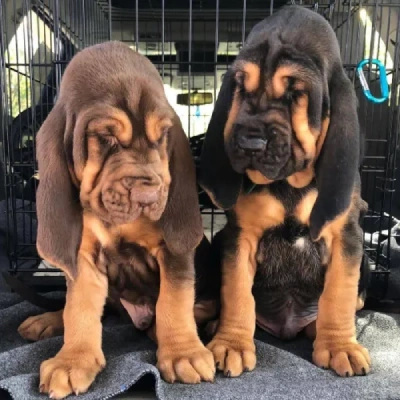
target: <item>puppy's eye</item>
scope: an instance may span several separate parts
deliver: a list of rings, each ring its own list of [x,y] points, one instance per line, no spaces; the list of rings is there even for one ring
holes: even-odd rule
[[[104,134],[98,134],[97,137],[100,143],[104,145],[112,146],[116,146],[118,144],[118,140],[113,135],[106,133],[102,133]]]
[[[165,140],[169,133],[170,129],[170,127],[167,127],[162,129],[161,135],[158,141],[157,140],[158,144],[164,143],[162,142]]]
[[[156,149],[158,147],[162,144],[163,144],[169,133],[170,129],[170,127],[166,127],[161,130],[161,134],[158,140],[154,142],[153,141],[149,141],[149,144],[150,148]]]

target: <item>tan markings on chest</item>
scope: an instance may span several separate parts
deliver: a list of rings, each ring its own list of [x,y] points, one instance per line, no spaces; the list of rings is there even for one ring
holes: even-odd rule
[[[296,207],[294,211],[294,215],[298,221],[300,221],[302,224],[309,225],[309,221],[311,212],[317,198],[318,193],[317,190],[311,190],[303,197]]]
[[[245,196],[240,196],[235,206],[235,210],[238,224],[242,229],[244,231],[255,236],[259,239],[265,230],[283,223],[285,216],[285,209],[283,204],[278,199],[267,193],[256,193]]]
[[[119,229],[120,234],[123,239],[128,242],[135,243],[147,249],[151,253],[157,249],[158,249],[160,245],[163,238],[162,232],[155,222],[149,220],[144,218],[139,218],[138,220],[130,224],[122,225]]]
[[[97,218],[93,216],[86,216],[85,220],[88,225],[99,241],[102,247],[114,247],[121,239],[127,242],[136,244],[145,248],[152,254],[157,251],[162,241],[163,237],[162,233],[156,222],[151,221],[146,218],[140,218],[132,223],[115,226],[108,228]]]

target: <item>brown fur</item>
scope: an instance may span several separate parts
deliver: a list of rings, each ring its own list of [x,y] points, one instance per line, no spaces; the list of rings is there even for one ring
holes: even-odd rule
[[[37,155],[39,166],[40,182],[37,195],[38,231],[37,247],[42,257],[65,272],[68,278],[66,305],[63,313],[64,325],[64,344],[57,356],[41,364],[40,389],[57,399],[87,391],[97,374],[106,365],[101,346],[101,318],[110,283],[110,294],[117,304],[120,296],[127,301],[136,301],[135,286],[130,286],[135,277],[127,268],[149,277],[149,288],[143,288],[149,310],[153,306],[162,312],[155,315],[158,344],[158,363],[164,379],[192,383],[213,379],[214,367],[211,354],[203,345],[197,335],[194,313],[194,253],[202,238],[202,227],[197,196],[194,167],[188,142],[177,116],[167,101],[159,74],[150,62],[121,43],[108,42],[85,49],[70,62],[63,77],[58,101],[37,135]],[[60,313],[29,319],[19,328],[22,335],[42,337],[61,330]],[[172,341],[168,335],[172,330],[179,332]],[[147,294],[159,292],[158,298]],[[121,278],[117,270],[121,263]],[[210,306],[215,308],[215,302],[209,301]]]

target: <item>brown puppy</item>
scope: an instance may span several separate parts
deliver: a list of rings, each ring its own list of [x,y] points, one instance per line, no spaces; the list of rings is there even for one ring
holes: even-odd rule
[[[202,154],[200,183],[217,205],[227,210],[228,223],[219,236],[222,248],[222,308],[218,330],[209,347],[213,352],[217,366],[228,376],[239,376],[243,371],[255,369],[256,359],[253,337],[256,323],[280,338],[291,338],[304,328],[309,334],[316,330],[313,359],[318,366],[332,369],[342,376],[367,373],[371,367],[368,351],[356,341],[355,311],[362,306],[362,297],[358,299],[360,267],[363,254],[362,233],[359,223],[360,214],[366,211],[366,204],[360,199],[360,178],[358,171],[360,156],[360,138],[356,97],[351,82],[344,73],[336,36],[328,22],[316,13],[301,7],[291,6],[283,9],[254,27],[236,60],[225,76],[206,136]]]
[[[101,249],[96,263],[99,268],[107,271],[108,285],[108,297],[106,303],[110,311],[116,311],[127,322],[131,321],[137,329],[144,331],[155,341],[155,310],[160,288],[159,266],[156,259],[144,248],[134,243],[122,241],[113,249]],[[217,316],[220,282],[220,265],[216,262],[216,257],[212,257],[210,253],[211,246],[206,237],[205,236],[195,251],[196,299],[194,310],[195,321],[199,327]],[[49,305],[53,311],[30,317],[23,322],[18,329],[19,334],[27,340],[36,341],[64,334],[63,311],[66,302],[62,300],[49,300],[39,295],[40,301],[37,305],[44,308]]]
[[[42,363],[40,370],[40,390],[57,399],[76,393],[85,392],[106,363],[101,346],[101,318],[108,291],[108,272],[101,260],[104,254],[116,254],[121,243],[131,243],[145,250],[154,259],[159,271],[159,292],[156,307],[156,333],[158,344],[158,367],[166,380],[193,383],[214,379],[214,365],[212,355],[203,345],[198,336],[193,312],[195,292],[194,250],[202,238],[202,226],[198,203],[194,166],[191,157],[189,144],[177,116],[166,99],[161,78],[151,62],[121,43],[109,42],[88,48],[77,54],[67,67],[62,80],[58,101],[37,135],[37,153],[40,182],[37,194],[38,233],[37,248],[42,257],[65,272],[67,279],[66,305],[63,313],[64,327],[64,345],[55,357]]]

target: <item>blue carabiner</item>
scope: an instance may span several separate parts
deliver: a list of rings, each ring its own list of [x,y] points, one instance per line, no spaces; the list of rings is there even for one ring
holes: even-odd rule
[[[356,70],[360,80],[363,90],[364,94],[368,100],[374,103],[382,103],[388,99],[389,95],[389,90],[387,78],[386,73],[386,69],[383,63],[377,59],[363,59],[357,66]],[[379,66],[379,77],[381,92],[381,97],[376,97],[371,94],[368,84],[364,75],[363,66],[370,63]]]

